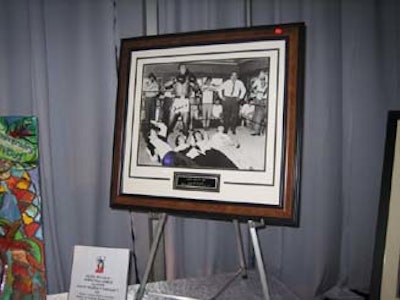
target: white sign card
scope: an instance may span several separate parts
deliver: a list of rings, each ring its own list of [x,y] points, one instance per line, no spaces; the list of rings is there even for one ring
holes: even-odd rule
[[[71,279],[69,295],[68,300],[90,299],[103,300],[117,300],[126,299],[127,287],[127,280],[129,264],[129,249],[98,247],[82,246],[74,246],[74,252]]]

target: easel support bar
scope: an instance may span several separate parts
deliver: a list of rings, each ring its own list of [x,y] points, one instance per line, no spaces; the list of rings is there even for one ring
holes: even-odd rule
[[[247,278],[247,268],[244,251],[243,241],[239,223],[237,219],[236,219],[234,220],[233,221],[234,225],[236,234],[237,243],[239,258],[240,262],[239,260],[240,265],[241,273],[242,278]]]
[[[136,295],[136,300],[140,300],[143,297],[146,285],[148,281],[149,277],[153,264],[159,243],[161,239],[167,219],[167,215],[166,213],[162,213],[160,219],[157,229],[155,237],[151,247],[148,261],[143,277],[143,279],[139,287],[139,289]]]
[[[260,246],[257,233],[257,225],[254,221],[250,220],[248,222],[249,226],[250,234],[256,259],[257,267],[259,273],[261,285],[265,300],[270,300],[269,291],[265,269]]]

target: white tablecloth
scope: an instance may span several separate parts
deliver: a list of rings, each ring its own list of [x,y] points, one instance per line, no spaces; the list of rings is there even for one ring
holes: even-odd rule
[[[207,299],[216,294],[224,284],[230,280],[234,275],[234,273],[222,274],[199,278],[183,279],[179,279],[171,281],[163,281],[148,283],[146,287],[145,294],[142,300],[172,300]],[[243,279],[239,276],[216,298],[219,300],[236,300],[234,299],[259,300],[264,299],[258,274],[253,270],[249,270],[247,279]],[[281,282],[273,276],[268,276],[268,284],[271,300],[298,300],[300,299]],[[133,285],[128,287],[128,291],[127,300],[133,300],[140,285]],[[67,293],[62,294],[52,295],[47,296],[47,300],[66,300],[68,297]]]

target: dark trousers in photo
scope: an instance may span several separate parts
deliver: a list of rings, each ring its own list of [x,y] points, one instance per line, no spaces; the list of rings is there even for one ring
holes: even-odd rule
[[[238,122],[239,114],[239,98],[237,97],[226,97],[224,101],[223,102],[223,117],[224,133],[227,133],[230,128],[234,134],[236,131],[236,127]]]

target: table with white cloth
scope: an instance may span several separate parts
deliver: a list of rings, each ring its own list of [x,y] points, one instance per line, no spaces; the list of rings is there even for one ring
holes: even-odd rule
[[[143,300],[183,300],[208,299],[216,294],[227,282],[233,278],[234,273],[224,273],[200,278],[178,279],[170,281],[165,281],[151,282],[147,284]],[[247,280],[239,276],[215,299],[222,300],[233,300],[237,299],[256,300],[264,299],[258,273],[253,270],[249,270]],[[274,276],[268,275],[268,283],[271,300],[300,300],[293,292]],[[134,300],[136,292],[140,285],[131,285],[128,288],[127,300]],[[47,300],[64,300],[68,297],[67,292],[62,294],[51,295],[47,296]]]

